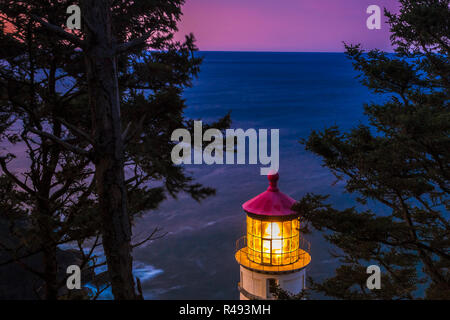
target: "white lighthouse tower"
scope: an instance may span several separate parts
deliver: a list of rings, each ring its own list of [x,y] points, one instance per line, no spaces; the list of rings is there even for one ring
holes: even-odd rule
[[[268,176],[269,186],[267,190],[242,205],[247,217],[247,234],[237,241],[235,257],[240,266],[240,281],[238,285],[241,300],[266,299],[274,299],[271,290],[274,284],[287,291],[296,294],[305,289],[306,269],[311,260],[309,243],[299,235],[299,215],[291,210],[295,200],[284,194],[277,188],[277,182],[279,177],[278,173]]]

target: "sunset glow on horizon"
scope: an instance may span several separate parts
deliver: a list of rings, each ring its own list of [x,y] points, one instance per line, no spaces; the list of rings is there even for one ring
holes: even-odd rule
[[[370,5],[378,5],[381,9],[386,8],[391,11],[395,11],[398,5],[397,0],[316,0],[312,1],[300,0],[230,0],[226,1],[210,0],[187,0],[183,8],[183,16],[179,25],[178,39],[182,39],[184,35],[191,32],[195,35],[199,49],[205,51],[271,51],[342,52],[344,48],[343,43],[361,43],[366,49],[377,48],[383,50],[390,50],[389,27],[383,20],[381,30],[369,30],[366,26],[366,21],[369,16],[366,11]]]

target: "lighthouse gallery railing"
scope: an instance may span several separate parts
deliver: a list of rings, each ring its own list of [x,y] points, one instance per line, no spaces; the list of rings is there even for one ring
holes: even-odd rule
[[[249,250],[247,244],[247,236],[244,235],[236,241],[236,245],[235,256],[237,261],[242,265],[247,268],[265,272],[288,272],[300,269],[304,267],[309,264],[311,260],[310,249],[310,243],[300,235],[299,239],[299,247],[296,251],[298,258],[295,262],[289,264],[281,265],[267,264],[261,263],[257,263],[249,259]]]

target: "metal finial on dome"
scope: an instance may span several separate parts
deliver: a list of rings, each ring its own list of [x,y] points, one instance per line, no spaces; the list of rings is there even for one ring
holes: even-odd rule
[[[268,191],[278,191],[277,183],[279,179],[279,174],[277,173],[269,173],[268,176],[269,184]]]

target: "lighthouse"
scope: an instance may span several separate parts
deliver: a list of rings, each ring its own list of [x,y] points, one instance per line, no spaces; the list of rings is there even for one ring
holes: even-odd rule
[[[295,200],[281,192],[277,185],[279,174],[268,175],[269,185],[266,191],[247,201],[242,206],[246,216],[246,235],[237,240],[235,256],[236,260],[240,266],[240,281],[238,285],[241,300],[269,300],[274,298],[272,290],[274,284],[291,293],[296,294],[305,289],[306,275],[306,268],[311,260],[309,243],[300,236],[299,230],[300,226],[299,215],[291,209]]]

